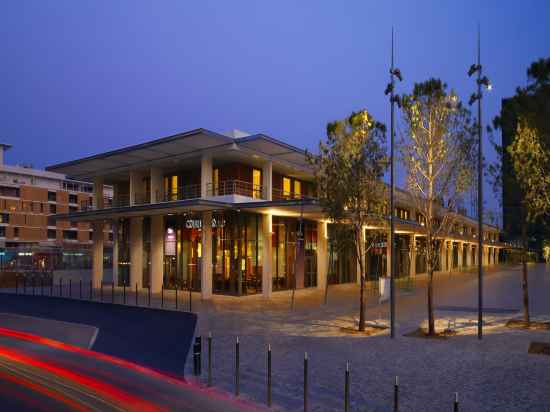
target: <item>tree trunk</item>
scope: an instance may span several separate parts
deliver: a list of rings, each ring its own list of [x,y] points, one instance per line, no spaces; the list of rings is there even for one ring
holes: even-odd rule
[[[364,293],[365,279],[363,275],[361,273],[360,292],[360,304],[359,325],[359,331],[364,331],[365,329],[365,310]]]
[[[427,287],[428,309],[428,336],[435,336],[435,321],[434,317],[433,296],[433,266],[429,264],[428,271],[428,283]]]
[[[523,277],[522,281],[523,297],[524,319],[525,323],[530,323],[529,302],[528,279],[527,259],[528,251],[527,223],[525,220],[522,226],[523,249],[522,260],[522,271]]]

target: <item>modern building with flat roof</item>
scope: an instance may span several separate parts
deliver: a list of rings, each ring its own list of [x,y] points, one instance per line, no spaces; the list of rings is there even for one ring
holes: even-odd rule
[[[57,220],[52,217],[56,214],[65,214],[78,211],[81,204],[91,198],[94,186],[89,182],[69,179],[63,174],[37,169],[30,166],[9,165],[4,162],[5,152],[12,147],[8,144],[0,144],[0,270],[26,270],[34,271],[51,270],[59,267],[70,266],[76,261],[82,264],[92,243],[91,229],[87,222],[74,222],[64,219]],[[105,196],[112,196],[112,192],[108,186],[105,191]],[[109,242],[107,233],[105,243]]]
[[[223,135],[202,128],[172,136],[48,167],[47,170],[94,183],[93,200],[84,199],[78,210],[58,214],[56,219],[90,223],[93,228],[93,281],[96,288],[102,283],[106,227],[113,227],[113,280],[118,285],[149,287],[154,294],[162,288],[191,288],[208,299],[214,294],[246,295],[260,293],[268,297],[275,291],[294,288],[323,287],[328,283],[358,282],[357,264],[350,252],[335,249],[330,241],[332,228],[316,199],[313,171],[307,160],[305,151],[263,134],[250,135],[237,130]],[[422,220],[411,205],[406,192],[398,191],[396,213],[397,277],[409,276],[427,271],[422,251],[425,238]],[[476,264],[477,222],[466,216],[458,215],[454,230],[442,240],[438,271],[460,270]],[[386,274],[390,257],[383,239],[367,256],[368,277],[373,280]],[[498,264],[502,244],[498,240],[499,228],[485,225],[484,265]],[[106,184],[113,187],[112,200],[105,193]]]

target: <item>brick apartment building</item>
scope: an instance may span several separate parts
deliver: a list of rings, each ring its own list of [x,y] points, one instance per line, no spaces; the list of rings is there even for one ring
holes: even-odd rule
[[[67,213],[79,211],[81,205],[89,201],[93,192],[93,184],[69,179],[63,174],[36,169],[27,166],[7,165],[4,161],[5,152],[12,147],[7,144],[0,144],[0,270],[50,270],[55,267],[72,266],[83,267],[89,265],[89,250],[91,243],[92,232],[89,223],[73,223],[63,220],[56,221],[51,216],[58,213]],[[112,196],[112,189],[106,186],[105,191],[107,197]],[[111,241],[108,227],[105,233],[106,242]]]

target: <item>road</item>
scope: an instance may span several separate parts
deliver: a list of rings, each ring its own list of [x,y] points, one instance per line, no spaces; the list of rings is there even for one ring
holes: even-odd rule
[[[206,411],[235,411],[258,410],[253,404],[233,399],[221,392],[205,388],[121,359],[35,335],[4,328],[0,328],[0,410],[21,411]]]

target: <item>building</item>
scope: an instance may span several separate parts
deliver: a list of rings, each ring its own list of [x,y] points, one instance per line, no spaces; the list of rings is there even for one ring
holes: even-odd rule
[[[49,171],[66,174],[76,179],[94,182],[93,202],[82,205],[81,209],[58,214],[56,218],[77,223],[88,222],[93,225],[93,282],[98,287],[103,278],[105,238],[101,233],[109,226],[113,231],[112,275],[115,283],[132,287],[150,287],[154,294],[165,288],[190,288],[200,292],[204,299],[216,294],[241,295],[259,293],[269,297],[273,291],[292,288],[323,287],[328,283],[357,282],[357,266],[351,255],[334,250],[330,241],[332,227],[327,221],[315,197],[312,172],[304,151],[263,134],[248,135],[237,130],[225,136],[202,128],[164,138],[48,167]],[[423,228],[421,220],[407,201],[407,193],[400,191],[397,197],[397,230],[398,276],[409,276],[426,271],[422,256]],[[460,215],[452,236],[441,242],[440,271],[458,270],[475,264],[477,242],[476,221]],[[389,256],[384,238],[368,258],[369,278],[375,279],[387,272]],[[497,264],[502,245],[498,243],[498,229],[487,225],[484,234],[486,240],[484,265]],[[113,187],[112,201],[105,196],[105,184]],[[296,242],[301,233],[305,241]]]
[[[4,163],[5,152],[12,147],[7,144],[0,144],[0,262],[2,270],[21,270],[30,271],[51,270],[56,267],[69,266],[74,264],[85,265],[91,244],[91,229],[87,222],[71,222],[67,220],[55,220],[52,216],[59,213],[70,213],[80,211],[80,204],[87,201],[93,195],[93,184],[69,179],[63,174],[21,166],[8,165]],[[112,195],[108,187],[106,191],[107,196]]]

